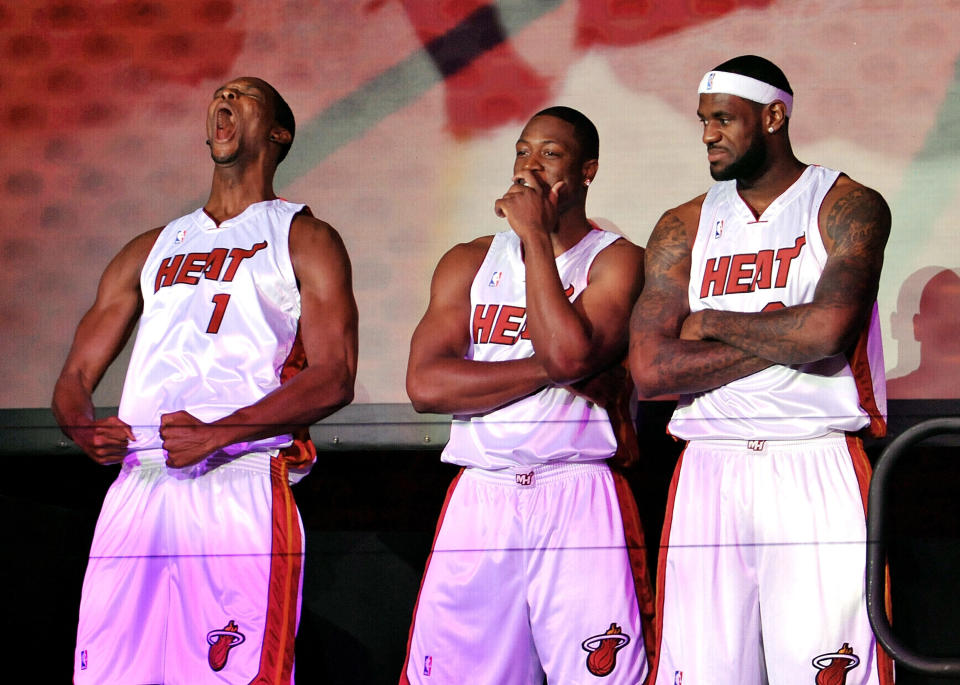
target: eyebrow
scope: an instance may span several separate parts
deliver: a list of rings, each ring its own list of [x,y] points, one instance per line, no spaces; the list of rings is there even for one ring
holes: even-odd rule
[[[532,141],[528,139],[522,137],[517,140],[516,144],[526,143],[527,144],[532,144],[535,142],[542,145],[551,144],[555,144],[562,147],[565,145],[563,143],[554,139],[547,139],[536,141]]]
[[[707,115],[702,114],[698,109],[696,115],[701,119],[714,118],[733,118],[734,114],[728,111],[724,110],[717,110],[712,112]]]

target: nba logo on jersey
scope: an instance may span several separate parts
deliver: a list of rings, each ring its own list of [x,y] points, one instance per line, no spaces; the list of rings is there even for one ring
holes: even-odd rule
[[[682,681],[683,673],[682,671],[675,671],[673,685],[682,685]]]
[[[181,229],[177,231],[175,238],[174,243],[178,245],[184,242],[186,235],[186,229]]]
[[[88,666],[87,657],[87,650],[82,650],[80,654],[80,670],[86,670]]]
[[[715,222],[714,238],[720,238],[723,233],[724,223],[723,219],[717,219],[716,224]]]
[[[492,273],[488,286],[491,287],[497,287],[502,279],[503,273],[502,271],[496,271]]]
[[[430,676],[432,671],[432,656],[429,655],[424,658],[424,664],[423,675]]]

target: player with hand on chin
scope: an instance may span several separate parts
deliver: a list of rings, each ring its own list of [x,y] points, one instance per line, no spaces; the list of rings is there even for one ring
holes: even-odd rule
[[[54,392],[53,411],[63,430],[98,464],[122,463],[121,472],[107,494],[94,537],[82,592],[74,682],[104,684],[178,682],[291,683],[304,550],[302,527],[289,485],[307,474],[316,456],[306,428],[352,400],[357,356],[357,315],[348,256],[335,229],[313,217],[307,207],[277,198],[273,188],[274,172],[291,146],[296,128],[292,112],[278,92],[262,79],[245,77],[232,80],[216,90],[207,110],[206,130],[214,166],[211,192],[204,207],[131,240],[109,264],[100,281],[95,302],[82,319]],[[96,420],[91,393],[138,322],[139,328],[117,416]]]
[[[555,106],[535,114],[518,138],[511,186],[495,204],[496,214],[509,222],[510,230],[453,247],[440,261],[433,276],[428,307],[412,338],[406,387],[416,410],[455,415],[442,460],[464,467],[449,490],[415,610],[401,683],[482,683],[541,685],[545,673],[548,682],[587,682],[603,676],[608,683],[640,684],[646,671],[641,610],[653,610],[643,562],[643,543],[636,506],[624,479],[607,465],[619,450],[635,450],[633,428],[620,406],[632,390],[619,364],[626,354],[628,314],[642,286],[642,249],[589,223],[585,209],[587,190],[598,170],[598,137],[594,125],[579,111]]]

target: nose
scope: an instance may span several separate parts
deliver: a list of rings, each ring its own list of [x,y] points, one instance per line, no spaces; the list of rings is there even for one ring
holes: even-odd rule
[[[231,101],[237,99],[237,93],[233,90],[229,88],[225,88],[220,92],[219,97],[224,100]]]
[[[542,164],[538,154],[531,154],[523,158],[522,169],[543,169]]]
[[[705,122],[703,125],[703,131],[702,140],[704,144],[708,144],[716,142],[720,140],[719,127],[716,122]]]

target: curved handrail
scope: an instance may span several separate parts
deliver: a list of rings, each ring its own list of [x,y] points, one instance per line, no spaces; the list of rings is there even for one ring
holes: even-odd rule
[[[884,597],[886,573],[884,537],[884,516],[883,497],[888,477],[899,458],[914,444],[932,436],[947,433],[960,433],[960,416],[925,420],[909,429],[896,438],[882,453],[876,464],[869,492],[867,523],[867,562],[866,585],[868,615],[870,623],[879,642],[898,665],[933,676],[944,677],[960,676],[960,659],[932,657],[921,654],[904,644],[896,636],[887,617]]]

